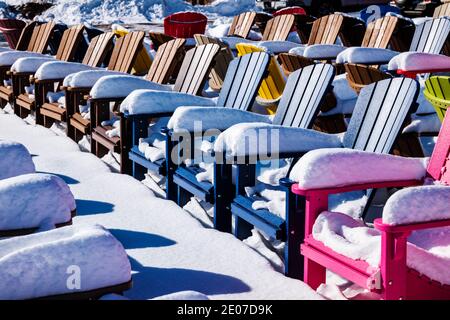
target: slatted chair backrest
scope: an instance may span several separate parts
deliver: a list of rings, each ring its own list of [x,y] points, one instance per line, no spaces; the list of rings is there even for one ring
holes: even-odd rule
[[[55,22],[47,22],[47,23],[36,26],[33,31],[30,41],[28,45],[27,50],[32,52],[43,53],[45,52],[49,44],[50,39],[53,33],[53,31],[56,26]]]
[[[359,95],[347,130],[344,136],[344,147],[378,153],[389,153],[409,116],[417,107],[416,101],[419,91],[419,86],[416,80],[408,78],[393,78],[376,82],[367,86],[362,89]]]
[[[438,18],[446,16],[450,16],[450,2],[446,2],[448,3],[443,3],[443,4],[435,8],[433,15],[433,18]]]
[[[313,24],[308,42],[308,45],[319,44],[334,44],[339,34],[342,23],[343,25],[344,16],[339,14],[329,14],[331,15],[324,16],[316,20]]]
[[[113,46],[113,40],[114,34],[111,32],[107,32],[100,35],[94,37],[91,41],[89,45],[85,55],[82,61],[83,64],[91,66],[98,67],[103,63],[106,57],[112,48]]]
[[[234,17],[229,29],[228,36],[236,36],[240,37],[245,38],[249,35],[251,28],[255,22],[256,14],[256,12],[244,12]]]
[[[387,79],[392,77],[392,75],[388,73],[382,71],[377,68],[370,66],[365,65],[357,64],[346,63],[344,66],[346,71],[346,77],[350,86],[358,93],[359,93],[362,88],[374,82],[384,80],[382,79]]]
[[[445,43],[447,40],[450,33],[450,20],[446,18],[438,18],[429,20],[417,26],[414,35],[409,51],[414,51],[426,53],[430,53],[437,54],[441,53]]]
[[[150,81],[162,84],[167,83],[181,60],[184,58],[185,51],[184,47],[186,40],[181,38],[178,38],[165,43],[160,46],[155,56],[149,71],[146,76],[146,79]]]
[[[227,71],[228,67],[230,63],[233,59],[233,54],[231,50],[227,44],[214,37],[210,37],[200,34],[196,34],[194,37],[197,45],[212,44],[217,44],[222,48],[216,58],[214,66],[211,71],[210,76],[210,87],[215,90],[221,90]]]
[[[264,41],[285,41],[289,35],[290,31],[294,25],[295,20],[295,16],[290,14],[285,15],[281,15],[273,18],[268,21],[263,34],[262,39]]]
[[[36,26],[37,26],[37,22],[33,21],[28,23],[27,23],[25,27],[22,30],[16,46],[15,49],[18,50],[23,51],[27,50],[29,44],[34,33],[33,31]]]
[[[387,48],[389,44],[394,31],[396,28],[399,18],[392,16],[385,16],[375,20],[368,24],[366,30],[361,46],[363,47],[378,48]]]
[[[8,44],[11,49],[16,49],[16,47],[22,31],[26,24],[24,21],[16,19],[0,19],[0,30],[3,34]]]
[[[303,128],[312,128],[313,122],[319,111],[319,107],[325,97],[327,92],[331,89],[331,84],[335,74],[335,68],[330,64],[314,64],[300,69],[292,73],[289,77],[284,91],[276,112],[273,122],[280,125]]]
[[[64,31],[63,35],[56,54],[56,59],[63,61],[72,61],[73,57],[74,57],[79,44],[83,40],[83,36],[84,26],[80,24],[72,27]]]
[[[447,113],[442,124],[440,132],[427,168],[428,175],[436,181],[440,181],[446,185],[450,185],[450,113]]]
[[[153,49],[157,51],[161,45],[167,42],[175,39],[174,37],[167,35],[161,32],[149,32],[149,37],[153,45]]]
[[[136,58],[140,50],[143,46],[143,42],[145,33],[141,31],[137,31],[135,32],[131,32],[117,39],[108,65],[108,70],[130,73]]]
[[[229,65],[225,80],[219,96],[217,105],[242,110],[248,110],[251,108],[256,96],[261,83],[267,72],[270,60],[270,54],[263,52],[256,52],[234,59]]]
[[[404,18],[396,17],[397,21],[396,26],[392,35],[389,43],[392,50],[400,52],[408,51],[410,47],[415,31],[415,25],[413,21]]]
[[[175,83],[173,91],[178,92],[196,95],[200,94],[202,90],[212,67],[215,59],[220,50],[220,46],[216,44],[209,44],[205,45],[201,45],[187,51]]]

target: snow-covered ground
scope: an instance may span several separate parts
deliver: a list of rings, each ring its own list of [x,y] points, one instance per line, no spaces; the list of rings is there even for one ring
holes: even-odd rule
[[[288,278],[273,269],[269,261],[252,249],[231,235],[206,228],[198,221],[174,203],[155,197],[152,191],[130,176],[112,173],[105,163],[93,155],[80,151],[78,145],[67,138],[59,136],[49,129],[28,124],[14,115],[0,113],[0,139],[14,140],[23,144],[31,153],[37,172],[54,173],[64,179],[69,186],[76,199],[78,215],[74,220],[74,225],[93,224],[101,224],[110,230],[124,246],[130,259],[133,273],[134,287],[124,295],[133,299],[147,299],[187,290],[199,292],[213,299],[320,299],[320,296],[300,281]]]

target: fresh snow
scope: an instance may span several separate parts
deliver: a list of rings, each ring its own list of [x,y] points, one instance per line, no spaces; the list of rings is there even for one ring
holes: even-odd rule
[[[2,140],[0,137],[0,180],[24,174],[33,173],[35,172],[35,167],[30,154],[26,147],[20,143],[8,140]]]
[[[99,80],[104,76],[113,75],[128,75],[122,72],[112,71],[107,70],[98,68],[99,69],[81,71],[76,73],[71,74],[65,77],[63,84],[64,86],[77,87],[82,87],[87,88],[91,87]]]
[[[55,60],[53,57],[49,56],[45,56],[41,57],[29,57],[21,58],[17,59],[11,67],[11,71],[17,72],[30,73],[34,73],[38,70],[40,66],[47,62],[54,60]]]
[[[313,150],[304,155],[293,167],[290,174],[290,179],[298,183],[301,188],[310,189],[328,188],[366,183],[406,180],[419,180],[425,177],[428,159],[416,158],[408,158],[385,154],[380,154],[369,152],[343,148],[335,149],[330,149]]]
[[[63,79],[71,74],[87,70],[93,69],[95,68],[84,64],[72,62],[56,61],[48,61],[43,64],[37,69],[35,74],[35,78],[40,80],[57,79]]]
[[[390,70],[418,71],[429,70],[435,70],[450,71],[450,57],[444,55],[434,54],[415,52],[404,52],[394,57],[389,61],[388,68]]]
[[[123,246],[111,233],[100,226],[79,226],[75,225],[41,233],[1,240],[0,253],[0,299],[26,299],[61,294],[72,293],[91,290],[124,283],[130,281],[130,264]],[[80,281],[70,281],[70,275],[76,276],[77,271],[80,276]]]
[[[37,58],[47,57],[51,58],[51,56],[46,56],[42,54],[38,53],[31,52],[25,51],[6,51],[4,52],[0,52],[0,65],[5,66],[12,66],[19,58],[32,57],[39,57]]]
[[[304,50],[303,56],[307,58],[314,59],[334,59],[342,52],[347,49],[344,46],[335,44],[332,45],[328,44],[314,44],[316,45],[311,45],[307,46]]]
[[[366,64],[383,64],[389,62],[391,59],[399,54],[398,52],[387,49],[378,48],[356,47],[350,47],[338,54],[336,59],[336,63],[341,64],[347,63]]]
[[[12,115],[0,114],[0,136],[4,139],[14,139],[23,144],[34,154],[33,160],[39,172],[50,172],[60,176],[68,183],[77,203],[77,215],[74,219],[75,227],[88,224],[102,224],[124,245],[130,260],[133,273],[134,287],[124,295],[133,299],[147,299],[186,290],[198,291],[212,299],[319,299],[322,298],[300,281],[288,278],[274,269],[268,260],[231,235],[206,228],[189,214],[172,202],[156,198],[148,188],[130,176],[111,173],[106,164],[92,154],[81,152],[77,144],[65,137],[61,137],[49,130],[39,126],[28,125],[22,120]],[[106,260],[101,257],[94,258],[97,262]],[[90,248],[88,253],[93,254],[94,250]],[[4,265],[1,272],[8,269]],[[68,250],[79,251],[79,248]],[[14,286],[9,282],[9,288]]]

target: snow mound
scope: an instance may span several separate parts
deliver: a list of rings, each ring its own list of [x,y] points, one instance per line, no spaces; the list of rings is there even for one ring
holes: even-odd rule
[[[305,48],[303,56],[312,59],[334,59],[342,52],[346,50],[346,47],[339,45],[331,44],[333,45],[327,44],[317,44],[315,45],[310,45]]]
[[[338,54],[336,59],[336,63],[341,64],[347,63],[364,64],[381,64],[389,62],[392,58],[399,54],[398,52],[387,49],[378,48],[356,47],[350,47]]]
[[[339,148],[340,149],[331,149],[313,150],[304,155],[293,167],[290,174],[290,179],[298,183],[301,188],[315,189],[377,182],[403,180],[420,180],[425,176],[428,159],[414,158],[408,158],[384,154],[379,154],[370,152]]]
[[[48,61],[43,64],[36,70],[35,77],[40,80],[55,79],[63,79],[69,75],[75,73],[82,71],[93,69],[93,67],[84,64],[71,62],[57,61]]]
[[[11,68],[11,70],[15,72],[34,73],[38,70],[41,65],[49,61],[54,60],[55,60],[53,57],[49,56],[44,56],[42,57],[27,57],[21,58],[15,61]]]
[[[435,70],[450,71],[450,57],[444,55],[415,52],[404,52],[396,56],[389,61],[388,69],[391,70],[417,71],[426,70]]]
[[[0,180],[0,230],[13,230],[40,227],[43,228],[52,228],[57,224],[65,223],[71,221],[71,212],[76,209],[75,200],[67,184],[60,178],[55,175],[32,173],[6,179]]]
[[[0,53],[0,65],[5,66],[12,66],[19,58],[30,57],[44,57],[44,55],[37,53],[25,51],[6,51]]]
[[[35,167],[30,154],[24,145],[13,141],[4,140],[0,140],[0,180],[16,176],[35,172]]]
[[[89,88],[93,86],[98,80],[105,76],[112,75],[127,75],[126,73],[114,71],[111,71],[103,69],[96,69],[92,70],[88,70],[82,71],[68,75],[63,81],[63,85],[69,87],[80,87]]]
[[[105,229],[97,224],[93,226],[72,226],[26,236],[3,240],[0,247],[0,299],[25,299],[85,291],[121,284],[127,282],[131,279],[131,267],[126,253],[121,243]]]

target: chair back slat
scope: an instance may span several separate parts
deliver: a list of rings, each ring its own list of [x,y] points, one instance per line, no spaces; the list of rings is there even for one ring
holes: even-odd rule
[[[393,33],[396,27],[399,18],[391,16],[386,16],[375,20],[368,24],[361,46],[363,47],[378,48],[387,48]]]
[[[273,122],[280,125],[304,128],[311,128],[315,118],[319,112],[319,108],[326,94],[331,88],[331,83],[335,74],[335,70],[333,66],[329,64],[315,64],[307,66],[292,73],[289,77],[284,91],[276,112]]]
[[[417,106],[415,102],[418,96],[419,88],[417,81],[409,78],[392,78],[379,81],[369,85],[362,89],[359,95],[346,133],[344,137],[344,147],[372,152],[381,153],[390,153],[392,148],[409,115]]]
[[[259,88],[268,68],[270,59],[270,54],[263,52],[255,52],[235,59],[230,63],[219,97],[217,105],[242,110],[249,110],[252,106],[257,94]]]
[[[417,26],[409,51],[414,51],[426,53],[439,54],[442,50],[446,41],[447,41],[450,31],[450,20],[446,18],[438,18],[429,20]]]
[[[215,44],[209,44],[205,45],[201,45],[187,51],[175,83],[174,91],[179,92],[193,94],[195,95],[200,94],[211,69],[216,56],[220,50],[220,46]]]
[[[387,79],[392,77],[390,74],[382,71],[377,68],[365,65],[357,64],[346,63],[344,66],[346,71],[346,77],[350,86],[351,86],[358,94],[362,88],[374,82],[384,80],[382,79]]]
[[[159,47],[148,73],[147,74],[146,79],[150,81],[162,84],[168,83],[174,71],[178,64],[184,57],[185,52],[184,47],[186,40],[181,38],[179,38],[165,43]]]
[[[263,34],[262,39],[264,41],[285,41],[289,35],[290,31],[294,25],[295,19],[294,15],[289,14],[287,15],[283,15],[277,16],[273,18],[268,21]]]
[[[47,48],[54,29],[57,25],[53,22],[47,22],[49,23],[42,24],[34,28],[27,50],[28,51],[39,53],[44,53]]]
[[[450,15],[450,2],[447,2],[435,8],[433,15],[433,18],[438,18],[446,16],[449,17]]]
[[[311,32],[308,42],[308,45],[319,44],[334,44],[337,38],[344,19],[344,16],[337,14],[331,14],[320,18],[314,21]]]
[[[139,52],[143,46],[143,41],[145,33],[141,31],[131,32],[121,37],[116,41],[108,66],[108,70],[130,73],[137,56]]]
[[[443,122],[441,128],[440,132],[427,168],[428,175],[434,179],[434,180],[439,181],[447,185],[450,185],[450,113],[447,112]]]
[[[37,24],[37,22],[33,21],[28,23],[27,23],[25,27],[22,30],[16,46],[15,49],[18,50],[23,51],[27,50],[29,44],[33,34],[34,34],[33,31]]]
[[[78,48],[78,46],[83,39],[84,26],[80,24],[72,27],[64,31],[64,32],[55,57],[57,60],[66,61],[72,61]]]
[[[97,67],[101,66],[113,46],[113,40],[114,34],[111,32],[107,32],[93,38],[90,43],[82,62],[84,64],[91,66]]]
[[[256,16],[256,12],[244,12],[234,17],[229,29],[228,36],[236,36],[244,38],[247,38],[253,25],[255,21]]]

